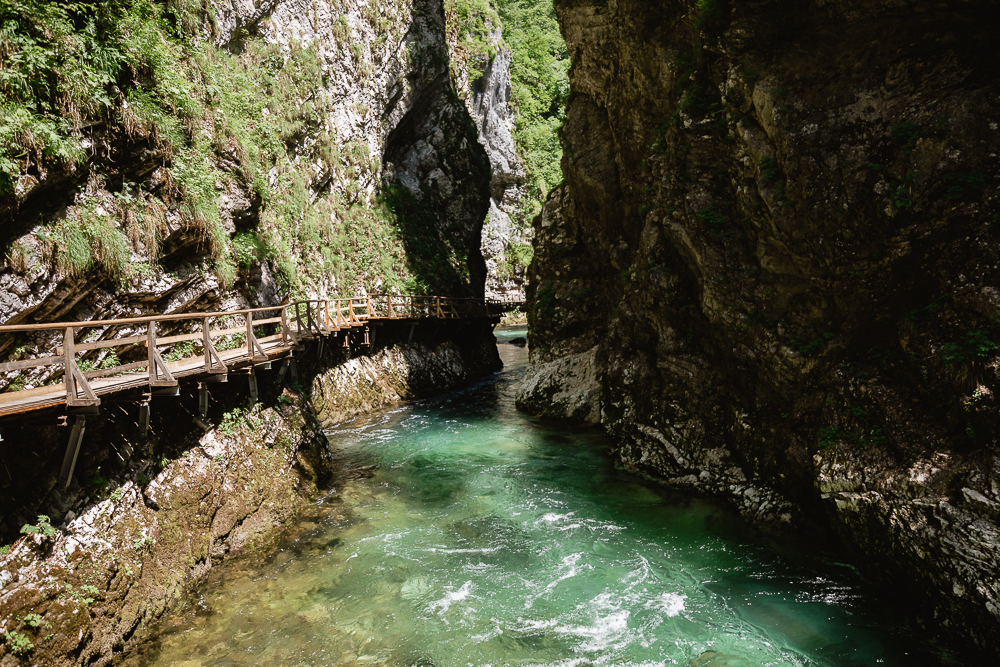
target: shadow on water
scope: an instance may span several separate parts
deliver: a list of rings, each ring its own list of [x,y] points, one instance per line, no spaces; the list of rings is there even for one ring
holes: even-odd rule
[[[677,493],[613,467],[605,453],[609,444],[600,430],[571,428],[517,413],[513,405],[514,386],[526,362],[524,349],[501,344],[506,370],[469,388],[338,427],[329,434],[350,470],[376,465],[368,474],[345,480],[301,516],[278,549],[264,558],[239,560],[214,569],[197,602],[165,623],[158,635],[124,664],[211,667],[226,665],[568,665],[828,666],[941,664],[947,658],[893,620],[904,616],[891,600],[874,599],[859,575],[811,542],[757,530],[721,505]]]

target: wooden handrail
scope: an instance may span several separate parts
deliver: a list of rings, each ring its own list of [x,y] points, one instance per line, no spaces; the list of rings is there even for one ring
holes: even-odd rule
[[[17,391],[4,391],[0,404],[45,395],[45,405],[21,408],[28,410],[51,405],[52,395],[63,395],[67,406],[97,405],[100,401],[88,381],[145,368],[147,373],[131,373],[121,381],[121,386],[133,386],[144,379],[150,387],[169,387],[178,385],[171,369],[180,369],[186,376],[192,373],[225,374],[228,366],[214,344],[223,336],[241,334],[246,337],[239,356],[227,352],[225,358],[231,362],[255,364],[290,350],[304,338],[323,336],[354,327],[365,327],[367,342],[367,326],[380,320],[419,319],[446,319],[466,317],[498,317],[511,303],[519,305],[524,302],[449,296],[379,294],[366,296],[306,300],[272,306],[225,311],[162,314],[106,320],[36,324],[0,325],[0,334],[62,330],[62,344],[56,348],[56,353],[32,359],[0,363],[0,373],[44,366],[62,366],[63,383]],[[76,360],[77,353],[126,346],[146,346],[146,359],[90,371],[82,372]],[[203,358],[200,366],[191,367],[194,358],[166,362],[158,350],[183,341],[200,341]],[[157,323],[200,320],[201,331],[157,337]],[[75,339],[79,329],[105,327],[102,337],[115,328],[133,326],[122,338],[106,338],[78,343]],[[243,325],[213,329],[209,322],[214,318],[229,318],[244,316]],[[280,325],[279,333],[257,338],[253,328],[271,324]],[[113,391],[115,379],[101,380],[99,392]],[[276,313],[256,321],[254,313]]]
[[[218,317],[238,315],[244,315],[248,313],[273,311],[286,308],[289,304],[283,304],[278,306],[205,313],[198,312],[190,313],[181,313],[125,318],[114,320],[95,320],[76,322],[15,325],[0,325],[0,333],[13,333],[17,332],[62,329],[69,327],[77,328],[115,326],[120,326],[130,324],[146,324],[150,322],[169,321],[210,317]]]

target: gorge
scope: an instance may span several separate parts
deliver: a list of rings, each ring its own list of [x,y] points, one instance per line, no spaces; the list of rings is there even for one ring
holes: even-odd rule
[[[103,0],[81,3],[1,2],[0,321],[9,324],[226,310],[351,294],[527,295],[530,356],[517,390],[504,374],[505,395],[549,434],[513,467],[565,460],[550,445],[587,450],[562,464],[578,481],[595,459],[590,426],[628,474],[603,472],[604,483],[626,487],[641,512],[703,516],[705,533],[721,515],[670,500],[674,491],[708,496],[777,535],[813,535],[889,597],[907,643],[923,632],[961,655],[994,656],[1000,651],[1000,458],[996,455],[1000,314],[996,249],[1000,94],[993,34],[1000,12],[993,0],[668,0],[555,0],[562,43],[551,40],[549,3],[524,0]],[[401,328],[371,345],[304,346],[298,383],[268,383],[257,404],[239,387],[219,387],[203,429],[189,395],[176,413],[154,411],[153,438],[137,439],[135,401],[103,406],[101,421],[87,433],[70,494],[54,489],[67,434],[56,416],[0,424],[0,545],[0,664],[83,665],[145,659],[130,652],[204,581],[218,582],[283,543],[279,534],[307,535],[311,503],[368,476],[405,488],[388,469],[354,471],[342,454],[370,432],[340,422],[471,382],[499,367],[490,326]],[[553,609],[551,618],[472,623],[485,644],[480,663],[518,658],[532,664],[757,664],[739,646],[699,635],[667,653],[590,652],[584,617]],[[497,520],[494,510],[442,519],[449,549],[479,549],[485,564],[526,557],[537,525]],[[867,639],[816,639],[808,622],[798,642],[754,633],[775,623],[741,608],[736,625],[791,651],[769,657],[783,664],[858,664],[878,654]],[[430,606],[434,623],[455,624],[477,597],[460,581],[429,581],[387,570],[381,595]],[[702,622],[672,611],[675,599],[635,595],[637,607],[613,611],[655,626]],[[610,506],[592,517],[596,552],[628,514],[610,496],[565,492],[572,502]],[[0,336],[0,363],[34,359],[61,344],[52,336]],[[0,373],[0,393],[58,382],[59,368]],[[464,657],[424,648],[377,658],[384,664],[456,664]],[[734,581],[683,590],[685,596],[732,606],[733,592],[754,587]],[[444,452],[458,474],[494,476],[508,453],[479,470]],[[468,495],[456,481],[454,502],[478,507],[497,486]],[[112,363],[104,347],[79,355],[92,370]],[[323,533],[323,548],[342,568],[340,535]],[[947,661],[950,653],[920,645],[918,662]],[[356,644],[338,660],[371,662]],[[557,589],[563,569],[534,574]],[[648,539],[670,541],[677,535],[651,528]],[[162,354],[200,354],[172,343]],[[474,570],[472,555],[446,558]],[[641,580],[668,589],[676,578]],[[295,610],[313,625],[319,611]]]

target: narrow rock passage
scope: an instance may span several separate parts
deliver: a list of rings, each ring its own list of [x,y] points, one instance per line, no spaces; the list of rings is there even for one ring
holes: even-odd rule
[[[604,453],[606,438],[596,430],[575,430],[524,416],[513,409],[513,393],[526,361],[525,349],[504,342],[500,335],[506,370],[470,388],[347,425],[328,434],[348,459],[346,478],[295,525],[281,549],[266,559],[241,560],[215,570],[200,599],[128,658],[124,664],[208,666],[237,665],[688,665],[914,665],[948,663],[902,622],[904,611],[874,597],[858,575],[812,541],[762,534],[719,505],[673,494],[614,468]]]

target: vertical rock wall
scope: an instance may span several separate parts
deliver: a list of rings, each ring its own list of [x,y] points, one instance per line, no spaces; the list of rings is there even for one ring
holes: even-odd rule
[[[625,464],[675,484],[730,498],[746,516],[763,521],[818,521],[831,527],[869,575],[913,599],[923,622],[995,653],[1000,629],[1000,592],[995,563],[1000,562],[998,420],[1000,314],[997,236],[1000,207],[1000,83],[991,27],[999,20],[995,2],[668,2],[566,0],[556,4],[573,63],[564,140],[564,186],[552,193],[538,221],[529,290],[533,364],[518,403],[531,412],[600,421],[616,440],[616,456]]]
[[[510,101],[511,91],[510,73],[511,55],[508,50],[499,50],[497,54],[487,65],[482,77],[471,83],[470,95],[466,96],[466,103],[478,126],[480,139],[486,149],[492,169],[490,209],[483,228],[482,239],[483,253],[489,268],[487,291],[492,297],[523,296],[523,277],[514,269],[510,258],[511,244],[525,242],[525,227],[516,219],[525,173],[517,154],[513,136],[515,117]],[[499,42],[500,34],[493,36]]]
[[[494,26],[490,17],[484,21],[485,35],[468,34],[469,27],[460,24],[457,17],[453,17],[456,29],[449,35],[452,52],[459,55],[453,61],[452,75],[476,124],[480,143],[484,146],[491,166],[490,208],[482,230],[482,250],[488,273],[486,289],[489,296],[523,298],[524,276],[511,260],[511,245],[526,242],[528,231],[523,221],[517,219],[523,184],[526,177],[513,137],[516,119],[511,100],[511,52],[503,41],[502,28]],[[487,46],[486,53],[468,53],[462,40],[469,37],[482,39]]]

